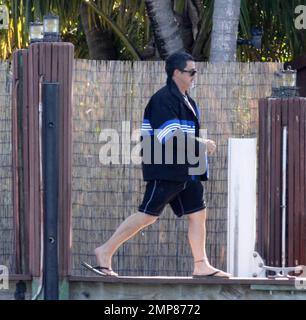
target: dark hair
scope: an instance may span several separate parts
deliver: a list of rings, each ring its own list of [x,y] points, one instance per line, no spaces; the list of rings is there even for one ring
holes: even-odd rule
[[[185,52],[178,52],[169,56],[166,60],[165,70],[167,74],[168,78],[168,80],[172,78],[173,74],[175,69],[183,70],[186,67],[187,61],[194,61],[194,58],[189,54]]]

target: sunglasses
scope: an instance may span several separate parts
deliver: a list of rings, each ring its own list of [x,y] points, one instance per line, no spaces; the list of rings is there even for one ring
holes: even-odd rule
[[[197,72],[197,71],[193,69],[191,70],[181,70],[179,71],[184,72],[189,73],[189,74],[191,77],[195,75]]]

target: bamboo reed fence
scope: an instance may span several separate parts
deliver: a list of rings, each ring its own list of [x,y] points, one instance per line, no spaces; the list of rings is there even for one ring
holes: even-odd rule
[[[10,92],[11,90],[12,76],[9,62],[0,62],[0,265],[5,265],[9,267],[9,270],[15,270],[15,245],[14,238],[15,240],[13,221],[12,181],[12,161],[11,157],[12,153],[11,128],[11,99]]]
[[[72,202],[72,275],[89,274],[79,265],[82,260],[95,263],[93,250],[111,236],[120,223],[129,215],[136,212],[144,191],[145,184],[142,180],[141,165],[133,163],[102,165],[99,160],[99,152],[106,142],[100,142],[99,137],[102,130],[112,129],[119,133],[120,151],[122,136],[122,122],[130,125],[130,132],[125,133],[126,136],[140,128],[144,109],[151,95],[165,84],[164,62],[140,62],[75,60],[73,89]],[[217,151],[209,160],[211,179],[205,185],[206,199],[208,210],[207,233],[207,251],[213,265],[222,269],[226,268],[227,198],[227,143],[229,137],[256,137],[258,129],[258,99],[270,95],[273,72],[282,66],[276,63],[235,63],[219,64],[197,63],[198,74],[195,87],[191,91],[191,95],[197,102],[202,112],[202,127],[207,129],[209,138],[217,142]],[[187,235],[188,222],[186,216],[177,220],[168,206],[159,220],[153,225],[143,230],[120,248],[114,258],[112,267],[122,275],[161,275],[184,276],[192,273],[192,258]],[[11,153],[11,103],[10,99],[11,81],[10,67],[8,62],[0,62],[0,258],[0,264],[8,265],[13,274],[15,269],[15,249],[13,227]],[[137,138],[133,137],[131,149],[137,144]]]

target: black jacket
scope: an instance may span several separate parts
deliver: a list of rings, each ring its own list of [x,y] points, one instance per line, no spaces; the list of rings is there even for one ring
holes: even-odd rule
[[[205,144],[199,142],[195,137],[199,137],[200,121],[200,111],[193,99],[186,95],[191,105],[186,102],[173,80],[168,80],[167,85],[162,88],[153,95],[145,109],[141,133],[142,137],[142,164],[144,181],[153,180],[188,181],[189,180],[208,180],[208,167],[207,158],[205,150]]]

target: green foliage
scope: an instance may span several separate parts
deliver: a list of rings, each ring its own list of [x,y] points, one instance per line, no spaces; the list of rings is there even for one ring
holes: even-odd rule
[[[144,0],[99,0],[95,1],[75,0],[16,0],[0,0],[9,7],[10,15],[10,29],[0,32],[0,46],[1,48],[0,59],[8,59],[15,48],[26,48],[29,44],[28,26],[30,22],[38,19],[42,21],[44,15],[50,12],[60,16],[61,34],[62,40],[72,42],[75,46],[76,58],[88,58],[88,50],[85,35],[81,21],[79,9],[82,1],[88,4],[92,4],[91,9],[91,15],[95,12],[99,15],[101,22],[105,29],[110,30],[115,36],[115,42],[121,53],[119,57],[123,59],[140,58],[137,49],[142,50],[144,46],[148,43],[150,34],[148,26],[149,22],[146,18]]]
[[[13,50],[17,48],[25,48],[29,45],[28,32],[29,21],[42,20],[43,16],[49,12],[59,15],[61,24],[61,33],[63,41],[68,41],[74,44],[77,58],[89,58],[85,34],[81,22],[79,9],[82,1],[89,3],[91,15],[98,13],[101,25],[113,34],[115,45],[119,54],[118,59],[140,59],[139,55],[149,43],[152,37],[152,28],[146,13],[144,0],[45,0],[0,0],[0,3],[8,5],[10,13],[10,21],[9,30],[0,30],[0,59],[6,59],[10,57]],[[262,49],[258,50],[248,46],[239,46],[237,50],[238,61],[277,61],[282,62],[290,60],[306,52],[305,31],[295,29],[294,22],[296,15],[294,11],[295,7],[301,4],[299,0],[241,0],[241,10],[239,30],[239,36],[243,38],[251,38],[250,30],[251,26],[258,26],[263,28],[264,33],[262,41]],[[197,3],[199,12],[198,32],[193,43],[192,52],[198,60],[208,60],[212,24],[213,0],[192,0],[192,3]],[[173,10],[177,14],[186,16],[190,15],[189,0],[172,0]]]
[[[305,30],[296,30],[294,23],[296,16],[294,12],[296,6],[301,4],[299,0],[258,0],[254,1],[250,0],[241,0],[240,34],[244,38],[251,38],[250,31],[250,26],[258,26],[262,28],[264,33],[262,41],[262,49],[259,50],[245,46],[238,48],[238,56],[240,61],[275,61],[282,62],[289,61],[305,53],[306,51],[305,34]]]

